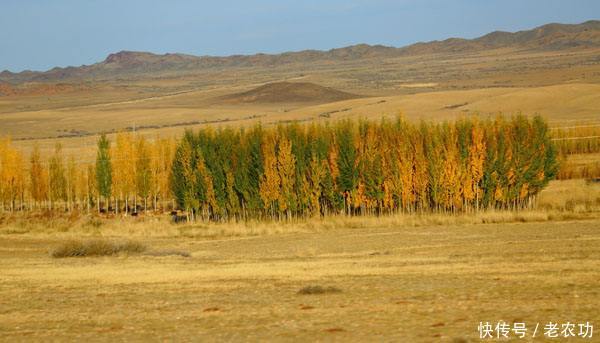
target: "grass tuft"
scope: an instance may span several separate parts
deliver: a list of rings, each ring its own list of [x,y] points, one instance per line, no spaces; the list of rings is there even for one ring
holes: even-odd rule
[[[166,249],[162,250],[157,250],[149,251],[144,254],[146,256],[160,257],[169,256],[176,256],[187,257],[185,258],[192,257],[190,253],[186,251],[173,249]]]
[[[53,258],[79,257],[96,256],[110,256],[122,253],[140,253],[146,251],[146,246],[138,242],[133,241],[113,242],[101,239],[94,239],[92,240],[83,241],[77,240],[69,240],[62,243],[51,251],[50,254]]]
[[[298,291],[298,294],[303,295],[313,295],[324,294],[339,293],[343,292],[338,288],[334,287],[323,287],[319,285],[310,285],[312,286],[308,286],[304,287]]]

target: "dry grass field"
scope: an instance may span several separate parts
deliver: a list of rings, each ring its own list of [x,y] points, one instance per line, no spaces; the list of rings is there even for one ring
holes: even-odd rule
[[[478,115],[484,118],[501,113],[507,115],[520,113],[544,115],[553,127],[567,126],[579,123],[596,126],[600,121],[600,84],[564,84],[552,86],[529,88],[492,88],[468,90],[427,92],[416,94],[361,98],[321,104],[274,103],[256,104],[252,103],[226,104],[211,104],[204,108],[187,107],[180,104],[194,100],[195,93],[178,95],[166,100],[151,100],[134,103],[59,110],[46,110],[29,113],[1,114],[0,119],[0,135],[3,129],[14,138],[35,137],[39,139],[17,140],[16,144],[28,152],[35,143],[41,146],[43,152],[54,150],[55,142],[60,141],[67,154],[80,155],[90,151],[92,159],[97,139],[96,134],[80,137],[58,138],[39,138],[70,133],[64,127],[91,134],[115,129],[136,128],[138,133],[152,139],[157,136],[166,137],[178,137],[187,129],[193,129],[210,125],[214,127],[228,126],[236,127],[253,125],[260,122],[264,125],[292,122],[332,121],[349,118],[380,119],[384,117],[396,117],[399,113],[410,120],[450,120],[465,116]]]
[[[10,135],[15,139],[92,135],[103,131],[122,130],[135,127],[146,135],[178,135],[186,128],[210,125],[249,125],[259,122],[270,124],[293,121],[333,120],[349,117],[375,118],[402,113],[408,118],[444,120],[467,114],[489,115],[498,113],[513,114],[519,112],[545,115],[549,120],[564,121],[598,119],[600,76],[596,49],[538,52],[516,51],[497,49],[474,53],[434,54],[331,64],[301,65],[212,70],[190,74],[85,83],[70,90],[49,94],[19,94],[0,97],[0,135]],[[358,95],[364,98],[322,103],[294,101],[295,97],[279,94],[278,102],[232,102],[223,100],[233,95],[250,91],[268,83],[280,81],[314,84]],[[79,138],[68,138],[64,145],[79,146]]]
[[[115,221],[82,217],[42,223],[5,221],[0,233],[0,341],[90,340],[95,341],[135,340],[263,340],[362,341],[376,339],[403,341],[479,341],[477,327],[480,321],[526,322],[528,326],[551,321],[594,322],[598,320],[600,264],[600,185],[576,181],[554,182],[541,194],[537,210],[518,212],[490,212],[455,216],[433,215],[404,215],[375,218],[336,218],[284,224],[273,223],[173,225],[160,218],[132,218]],[[133,251],[98,257],[52,258],[51,253],[73,239],[80,242],[102,239],[106,242],[136,242]]]
[[[47,251],[61,242],[60,238],[23,235],[4,236],[0,244],[2,279],[0,283],[0,339],[5,341],[24,340],[89,340],[98,341],[133,340],[267,340],[271,341],[300,340],[364,341],[375,338],[402,341],[478,341],[477,325],[480,321],[535,322],[560,321],[582,322],[598,320],[600,264],[600,220],[554,222],[350,229],[336,229],[314,233],[296,233],[231,239],[146,238],[142,241],[153,249],[171,249],[188,251],[192,257],[139,255],[53,259]],[[338,288],[341,292],[318,294],[297,294],[302,288],[315,285]]]

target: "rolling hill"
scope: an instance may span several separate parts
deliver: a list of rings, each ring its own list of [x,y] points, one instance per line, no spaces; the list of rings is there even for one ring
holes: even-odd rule
[[[217,99],[225,103],[234,103],[238,104],[249,103],[257,104],[274,103],[327,103],[358,98],[362,97],[361,96],[341,91],[328,87],[324,87],[316,84],[305,82],[277,82],[264,85],[245,92],[227,95]]]

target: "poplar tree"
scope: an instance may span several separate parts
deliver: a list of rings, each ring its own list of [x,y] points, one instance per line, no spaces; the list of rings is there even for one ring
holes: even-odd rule
[[[188,212],[188,216],[188,220],[193,219],[193,214],[190,218],[189,213],[192,209],[198,208],[197,193],[196,158],[194,151],[194,139],[191,131],[187,131],[176,150],[174,160],[172,166],[171,180],[172,190],[178,206]]]
[[[339,125],[336,135],[339,150],[337,156],[338,177],[336,181],[340,191],[343,195],[344,201],[344,207],[347,214],[350,214],[351,196],[350,198],[351,193],[355,190],[358,185],[359,172],[356,164],[357,162],[357,155],[356,148],[354,144],[354,129],[352,124],[349,120]]]
[[[30,174],[29,172],[30,179],[30,192],[32,200],[37,204],[38,204],[47,199],[48,193],[48,173],[42,164],[41,159],[39,147],[36,143],[33,149],[30,158]]]
[[[292,146],[289,140],[285,138],[281,138],[278,145],[277,164],[277,171],[279,175],[280,185],[279,199],[278,203],[280,208],[280,211],[285,212],[287,218],[290,219],[294,201],[294,182],[296,178],[295,174],[296,162],[295,156],[292,153]]]
[[[99,197],[103,197],[106,203],[109,201],[112,193],[112,172],[113,174],[110,152],[110,143],[105,134],[102,134],[98,141],[97,148],[97,152],[95,170],[95,177],[96,179],[95,186],[98,193]]]
[[[264,137],[262,145],[262,153],[264,160],[263,164],[264,168],[264,172],[260,180],[260,196],[263,202],[265,210],[270,216],[273,219],[278,211],[278,203],[281,184],[281,180],[277,169],[276,144],[276,134],[273,132],[268,132]]]
[[[8,206],[11,211],[15,210],[16,204],[16,200],[19,199],[23,205],[23,203],[25,184],[23,158],[20,152],[11,146],[11,141],[8,139],[0,139],[0,199],[2,202],[2,209],[4,209],[5,203],[8,202]]]
[[[556,150],[544,121],[540,118],[513,117],[509,122],[500,117],[480,123],[477,119],[462,119],[457,122],[411,124],[399,118],[394,124],[382,119],[381,123],[344,121],[331,126],[315,124],[303,126],[297,124],[264,129],[260,125],[245,131],[203,129],[195,135],[188,131],[179,143],[172,167],[171,187],[180,208],[187,210],[192,217],[201,210],[203,218],[216,221],[241,218],[247,219],[265,216],[276,219],[344,212],[348,214],[405,211],[466,211],[483,208],[526,206],[558,171]]]
[[[54,201],[66,201],[67,193],[67,181],[65,175],[65,169],[63,161],[62,152],[62,147],[60,143],[57,143],[55,147],[54,153],[49,162],[49,186],[51,198],[51,202]]]
[[[484,131],[477,120],[471,130],[471,144],[468,149],[469,151],[469,160],[468,164],[470,180],[470,189],[475,199],[475,210],[479,209],[480,201],[482,194],[482,188],[481,181],[484,175],[484,165],[486,158],[486,144],[484,138]]]
[[[72,212],[74,203],[76,203],[77,197],[77,180],[78,176],[76,164],[73,156],[70,156],[67,163],[65,176],[67,209]]]
[[[144,211],[147,211],[147,200],[151,192],[153,179],[152,177],[151,162],[151,152],[147,142],[143,137],[140,137],[137,142],[136,165],[136,187],[137,195],[143,199],[144,203]]]

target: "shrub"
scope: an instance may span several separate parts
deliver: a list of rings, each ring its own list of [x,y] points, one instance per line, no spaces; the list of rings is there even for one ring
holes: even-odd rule
[[[146,250],[146,246],[138,242],[133,241],[113,242],[101,239],[95,239],[86,241],[73,240],[65,241],[51,251],[50,255],[55,258],[75,257],[98,256],[109,256],[121,253],[140,253]]]
[[[324,287],[317,285],[310,285],[312,286],[308,286],[304,287],[298,291],[298,294],[303,295],[313,295],[322,294],[337,293],[341,293],[341,290],[335,287]]]

